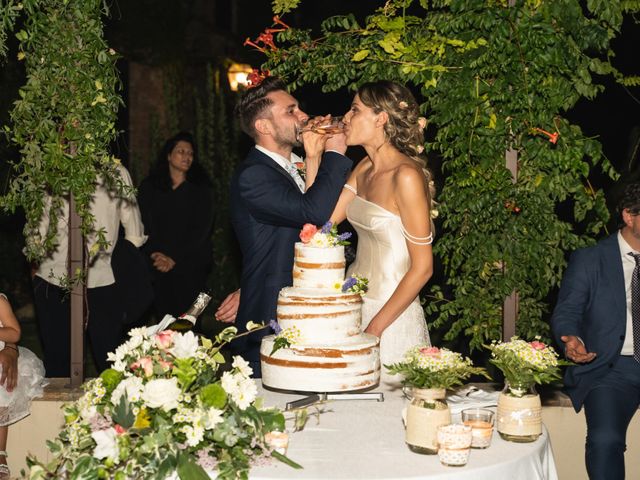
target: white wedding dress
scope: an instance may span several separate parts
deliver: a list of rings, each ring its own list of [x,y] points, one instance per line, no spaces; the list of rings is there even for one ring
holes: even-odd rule
[[[356,195],[355,199],[347,206],[347,218],[358,234],[358,244],[355,262],[349,267],[347,275],[355,274],[365,276],[369,281],[369,290],[363,298],[362,321],[362,329],[366,328],[371,320],[388,300],[410,267],[410,259],[400,217],[379,206]],[[396,376],[391,377],[387,375],[384,366],[401,361],[408,348],[421,344],[430,344],[429,336],[423,311],[418,296],[408,307],[383,333],[380,340],[380,355],[382,367],[382,376],[381,383],[398,385],[400,378]]]

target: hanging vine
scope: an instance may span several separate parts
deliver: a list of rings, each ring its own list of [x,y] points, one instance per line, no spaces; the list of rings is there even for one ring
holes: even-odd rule
[[[15,34],[19,42],[18,59],[24,61],[27,79],[11,112],[11,124],[3,129],[20,151],[20,160],[12,164],[13,175],[8,190],[0,200],[0,207],[12,212],[19,208],[25,209],[26,221],[24,232],[27,258],[39,261],[53,246],[56,233],[56,219],[61,213],[62,199],[73,196],[82,220],[82,231],[85,238],[93,229],[93,220],[89,207],[97,176],[101,176],[115,183],[121,191],[124,187],[116,180],[115,169],[119,161],[109,153],[109,145],[116,137],[115,120],[121,100],[118,94],[119,81],[115,66],[117,55],[104,41],[102,18],[108,11],[106,2],[102,0],[4,0],[0,3],[0,53],[6,54],[6,39],[20,17],[22,27]],[[45,208],[45,193],[53,198],[49,230],[43,238],[37,230]]]
[[[596,140],[587,137],[563,116],[581,97],[592,98],[604,88],[596,82],[601,75],[612,75],[627,85],[640,85],[639,77],[625,77],[611,65],[610,41],[619,33],[624,13],[640,11],[640,1],[591,1],[565,0],[517,0],[510,6],[507,0],[388,0],[361,23],[352,14],[324,19],[319,38],[307,30],[291,28],[277,16],[273,26],[248,43],[268,56],[264,68],[287,79],[293,88],[310,83],[321,84],[324,92],[345,87],[352,90],[364,82],[384,78],[416,86],[423,95],[422,108],[436,134],[426,148],[443,159],[444,186],[439,196],[442,225],[435,249],[445,266],[447,286],[435,285],[426,301],[426,310],[435,317],[434,328],[448,328],[445,340],[467,335],[473,349],[501,335],[503,301],[514,289],[520,295],[517,333],[526,338],[547,333],[549,326],[544,320],[549,292],[559,284],[566,263],[565,252],[590,244],[609,218],[603,193],[592,188],[587,177],[595,168],[616,179],[616,174]],[[505,152],[511,148],[517,153],[519,170],[517,183],[505,165]],[[281,13],[297,8],[299,0],[274,0],[274,13]]]

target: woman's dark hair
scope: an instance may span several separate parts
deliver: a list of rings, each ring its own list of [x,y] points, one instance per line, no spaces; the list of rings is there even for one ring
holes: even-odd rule
[[[197,148],[193,136],[187,132],[180,132],[167,140],[160,151],[155,165],[151,174],[151,177],[156,186],[162,189],[172,189],[172,183],[169,171],[169,166],[168,157],[179,142],[182,141],[189,143],[193,151],[193,161],[191,166],[187,172],[186,179],[190,182],[199,185],[211,186],[211,183],[206,173],[198,161],[197,152]]]

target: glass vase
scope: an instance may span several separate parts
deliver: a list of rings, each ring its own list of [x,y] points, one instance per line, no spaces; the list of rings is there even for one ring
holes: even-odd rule
[[[406,410],[406,443],[411,451],[422,454],[436,454],[438,450],[437,433],[438,426],[447,425],[451,423],[451,417],[449,408],[445,400],[446,393],[446,389],[427,389],[414,387],[411,392],[412,399]]]
[[[541,405],[540,396],[536,391],[534,383],[525,384],[506,381],[504,389],[499,395],[496,416],[496,423],[497,431],[504,440],[521,443],[533,442],[541,435],[542,431]]]

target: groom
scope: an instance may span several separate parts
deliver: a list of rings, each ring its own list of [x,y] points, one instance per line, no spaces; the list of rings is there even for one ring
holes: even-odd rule
[[[253,138],[256,144],[231,180],[231,219],[243,256],[240,296],[236,291],[225,300],[216,315],[217,320],[236,323],[240,332],[244,332],[247,321],[266,322],[276,318],[277,297],[281,288],[291,285],[295,243],[304,224],[322,225],[329,219],[353,163],[344,154],[346,147],[344,135],[326,136],[307,131],[301,135],[306,155],[307,185],[294,165],[300,159],[292,152],[293,148],[301,145],[299,132],[308,120],[308,115],[300,110],[297,100],[287,92],[286,85],[277,77],[267,77],[259,85],[247,90],[236,108],[243,131]],[[261,338],[267,333],[263,330],[235,340],[231,344],[232,352],[245,358],[250,364],[256,377],[261,377],[259,351]],[[239,296],[239,307],[234,314]]]

